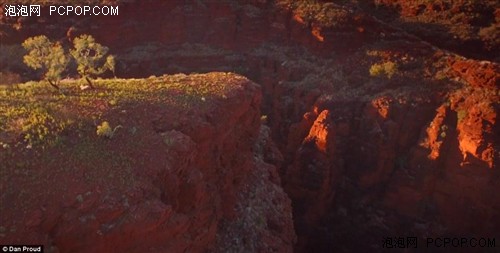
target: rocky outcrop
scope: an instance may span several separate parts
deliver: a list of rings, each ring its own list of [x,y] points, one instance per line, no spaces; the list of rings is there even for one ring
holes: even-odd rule
[[[499,74],[500,70],[498,65],[491,62],[485,61],[478,61],[463,59],[451,59],[449,64],[457,75],[466,81],[472,86],[477,87],[482,87],[491,89],[495,89],[500,86],[499,81]]]
[[[129,108],[118,111],[107,111],[107,117],[119,121],[125,126],[135,125],[133,133],[127,132],[109,141],[94,139],[95,145],[101,145],[105,147],[100,155],[81,163],[62,164],[64,160],[58,161],[59,166],[68,166],[72,173],[65,173],[51,163],[42,163],[40,170],[52,175],[60,184],[55,185],[46,180],[39,180],[39,186],[43,188],[44,195],[39,196],[37,202],[25,203],[31,211],[23,215],[13,210],[2,209],[1,221],[2,231],[1,243],[44,243],[47,252],[223,252],[233,249],[246,249],[251,252],[291,252],[295,241],[290,200],[282,189],[276,167],[263,161],[263,150],[258,151],[266,137],[260,133],[261,121],[260,107],[261,99],[260,87],[247,79],[233,74],[212,73],[206,75],[186,76],[180,74],[177,82],[195,86],[216,78],[223,83],[224,92],[216,96],[204,97],[196,106],[165,110],[166,102],[161,108],[141,101]],[[82,150],[85,155],[94,152],[86,143],[77,143],[69,149],[77,158]],[[16,206],[27,200],[25,196],[18,199],[9,199],[9,195],[2,195],[2,205],[8,202]],[[110,161],[128,160],[119,167],[114,163],[101,164],[110,155],[114,156]],[[55,148],[44,151],[47,157],[58,157],[59,151]],[[57,188],[65,190],[59,193],[51,192]],[[168,95],[184,96],[182,92]],[[14,176],[10,176],[12,183],[17,182]],[[96,173],[104,177],[92,177]],[[28,192],[29,196],[37,193]]]
[[[303,251],[307,249],[325,250],[335,245],[313,238],[331,238],[324,234],[332,233],[331,237],[341,238],[347,234],[372,238],[397,231],[411,231],[418,236],[457,235],[468,235],[497,236],[496,227],[500,225],[498,202],[492,195],[498,185],[498,173],[497,168],[498,150],[495,146],[498,139],[498,94],[489,88],[478,88],[467,84],[451,93],[446,103],[414,93],[410,96],[412,101],[399,101],[390,95],[376,96],[368,101],[356,100],[349,103],[332,100],[328,103],[317,102],[314,110],[305,114],[303,121],[290,125],[288,150],[296,150],[283,173],[284,186],[294,202],[294,215],[299,238],[298,250]],[[346,250],[367,249],[345,240]],[[337,224],[340,228],[345,221],[347,227],[340,232],[334,229]],[[331,231],[324,223],[331,222]],[[357,224],[355,231],[350,231],[353,224]],[[373,250],[378,249],[375,241]]]
[[[336,186],[341,176],[343,167],[342,159],[339,155],[335,141],[338,134],[338,126],[333,123],[329,110],[324,110],[318,115],[311,128],[308,134],[293,155],[293,160],[287,168],[283,177],[286,183],[284,186],[287,192],[292,198],[294,204],[297,230],[300,237],[308,236],[307,231],[311,228],[317,227],[319,223],[329,209],[335,196]],[[307,250],[307,246],[298,244],[297,250]],[[299,242],[304,243],[306,238],[301,238]]]
[[[498,61],[500,44],[498,37],[498,26],[500,22],[499,7],[498,3],[491,1],[480,2],[472,1],[460,1],[456,2],[439,0],[427,2],[394,0],[376,0],[371,2],[367,2],[362,4],[364,8],[380,18],[444,49],[447,49],[475,59],[486,59]]]
[[[406,171],[397,173],[390,185],[386,200],[389,205],[405,214],[435,219],[440,218],[447,227],[449,233],[466,234],[481,234],[494,235],[498,232],[492,228],[500,223],[498,216],[498,201],[490,195],[498,185],[496,178],[498,177],[497,165],[498,151],[495,146],[499,137],[497,133],[498,125],[496,121],[498,116],[498,95],[488,89],[480,89],[468,87],[457,91],[450,95],[450,103],[439,107],[436,111],[435,117],[424,130],[418,146],[414,147],[407,165]],[[412,199],[404,204],[400,202],[404,199]],[[471,217],[482,217],[480,222]]]
[[[199,210],[204,204],[203,192],[220,193],[221,204],[216,211],[203,211],[201,217],[224,217],[222,222],[210,222],[205,218],[195,225],[206,229],[200,242],[186,248],[184,241],[175,243],[176,247],[195,251],[216,237],[216,250],[227,251],[244,248],[249,251],[290,250],[282,246],[294,241],[289,222],[284,216],[272,217],[277,213],[288,212],[288,204],[270,206],[270,201],[287,202],[281,191],[273,186],[280,182],[292,200],[298,240],[297,251],[326,251],[335,246],[347,252],[380,248],[382,237],[409,231],[421,237],[473,233],[483,236],[495,234],[500,222],[500,206],[494,194],[498,186],[498,87],[498,63],[466,59],[442,50],[409,34],[371,18],[370,13],[356,8],[348,9],[353,22],[338,29],[323,27],[286,10],[273,8],[269,1],[205,2],[171,1],[153,4],[145,0],[126,5],[118,18],[81,19],[77,24],[64,19],[53,34],[65,41],[81,33],[91,33],[101,42],[115,49],[121,66],[116,73],[126,76],[143,76],[151,73],[205,71],[220,69],[242,73],[262,85],[262,110],[270,129],[262,128],[256,159],[249,150],[256,136],[257,117],[229,117],[233,109],[249,108],[245,96],[241,105],[236,101],[224,101],[220,114],[201,117],[182,117],[184,129],[180,132],[164,127],[170,118],[160,118],[155,129],[168,139],[181,144],[170,152],[184,159],[171,161],[179,168],[196,168],[196,170],[175,169],[175,177],[160,176],[168,183],[161,190],[161,199],[172,206],[172,213]],[[430,4],[417,8],[408,1],[377,1],[380,6],[402,3],[403,15],[414,16],[423,11],[434,13],[442,4]],[[371,76],[369,70],[375,63],[394,62],[399,67],[393,77]],[[6,41],[17,42],[39,30],[42,23],[25,24],[25,34],[9,37]],[[458,41],[444,40],[437,44],[444,48],[457,49]],[[180,220],[177,230],[188,234],[186,216],[172,220]],[[372,245],[362,245],[353,239],[369,235]],[[434,43],[439,36],[429,36],[424,30],[422,38]],[[251,131],[241,132],[240,125],[252,125]],[[221,182],[217,186],[198,184],[207,181]],[[39,215],[35,213],[30,224],[37,224]],[[246,240],[230,240],[232,233]],[[432,32],[441,31],[432,26],[425,26]],[[484,55],[483,47],[473,54]],[[223,171],[214,168],[232,168]],[[467,45],[464,51],[474,47]]]

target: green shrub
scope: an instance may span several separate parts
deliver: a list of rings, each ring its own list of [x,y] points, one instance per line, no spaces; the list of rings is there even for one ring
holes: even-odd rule
[[[42,69],[45,78],[53,88],[59,89],[58,84],[61,78],[61,75],[65,70],[69,62],[69,59],[65,53],[64,50],[60,44],[51,42],[45,35],[41,35],[39,36],[31,37],[24,41],[22,45],[28,52],[28,54],[24,56],[24,61],[27,66],[34,69]]]
[[[17,121],[21,124],[19,126],[25,142],[30,146],[39,145],[45,146],[45,144],[54,144],[54,141],[58,138],[59,134],[71,124],[71,121],[67,120],[67,121],[58,119],[46,108],[39,106],[30,106],[28,107],[12,108],[8,114],[17,115],[21,118]]]
[[[446,125],[442,125],[440,129],[441,131],[440,135],[442,139],[446,138],[447,133],[446,135],[446,133],[448,129],[448,126]]]
[[[391,61],[390,61],[383,63],[379,63],[373,64],[370,68],[369,72],[371,76],[379,76],[384,75],[388,77],[390,79],[393,75],[397,73],[398,69],[398,68],[397,64]]]
[[[468,114],[466,110],[461,110],[457,111],[457,122],[459,123],[463,121],[468,115]]]
[[[101,75],[108,70],[112,71],[114,74],[115,60],[113,55],[107,55],[109,49],[96,42],[94,38],[90,35],[82,35],[74,39],[73,43],[75,48],[69,51],[77,63],[77,70],[81,77],[86,80],[89,86],[93,89],[93,85],[91,79],[97,76]]]
[[[112,139],[113,138],[116,131],[118,129],[122,127],[121,125],[116,126],[114,129],[110,126],[109,122],[105,121],[100,124],[102,125],[97,126],[97,130],[96,132],[98,136],[103,137],[110,139]]]

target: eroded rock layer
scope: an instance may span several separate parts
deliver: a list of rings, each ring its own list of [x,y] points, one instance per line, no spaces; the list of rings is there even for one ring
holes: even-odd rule
[[[261,108],[270,129],[264,133],[270,137],[261,147],[265,152],[256,160],[244,157],[235,167],[248,168],[263,161],[276,167],[283,187],[291,199],[298,242],[295,249],[300,252],[330,252],[334,248],[342,252],[380,250],[383,236],[396,235],[427,237],[432,236],[500,236],[496,228],[500,227],[500,202],[495,193],[498,188],[499,126],[499,66],[498,62],[468,59],[446,50],[456,49],[457,43],[437,43],[442,49],[424,40],[427,36],[416,36],[394,23],[389,25],[372,16],[368,11],[348,5],[330,5],[348,21],[333,27],[327,27],[290,10],[275,6],[272,1],[173,1],[159,2],[141,1],[127,4],[119,18],[60,20],[52,35],[64,42],[81,33],[90,33],[116,51],[120,65],[116,73],[125,76],[146,76],[153,74],[223,70],[241,73],[261,85],[263,97]],[[19,42],[46,24],[21,20],[21,32],[9,31],[5,41]],[[235,211],[226,206],[224,210],[236,217],[246,212],[251,216],[262,211],[246,210],[253,202],[251,197],[225,191],[229,200],[245,198]],[[206,135],[203,127],[195,127],[194,136],[187,134],[195,143]],[[215,146],[206,144],[197,156],[209,156]],[[237,244],[226,239],[219,249],[233,249]],[[377,74],[373,66],[398,66]],[[225,225],[223,238],[235,230],[233,225]],[[421,11],[432,12],[433,8],[446,8],[428,4]],[[247,148],[253,144],[246,142],[227,145]],[[249,174],[255,181],[249,185],[259,188],[258,176]],[[269,174],[276,184],[276,174],[270,169]],[[376,1],[384,5],[402,1]],[[411,6],[404,5],[402,11],[407,14]],[[473,55],[491,52],[483,48]],[[284,224],[278,219],[267,224]],[[245,179],[228,177],[240,183]],[[247,249],[256,250],[257,245],[249,245]],[[190,203],[179,204],[187,209]],[[368,238],[361,244],[358,238]],[[394,65],[376,65],[390,62]],[[260,191],[251,193],[258,197]],[[254,238],[251,232],[246,238]]]

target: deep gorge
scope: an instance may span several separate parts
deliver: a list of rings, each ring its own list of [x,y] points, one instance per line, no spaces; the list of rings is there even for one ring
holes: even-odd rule
[[[200,166],[217,145],[218,155],[243,149],[245,159],[239,164],[236,153],[225,160],[211,162],[251,170],[249,155],[260,148],[260,163],[274,165],[282,188],[290,200],[297,243],[293,247],[295,252],[330,252],[381,251],[383,237],[392,236],[416,236],[420,238],[431,236],[500,236],[497,229],[500,224],[500,203],[494,194],[499,185],[498,158],[498,63],[468,59],[438,48],[379,23],[361,10],[344,7],[338,9],[349,13],[349,21],[337,28],[326,28],[308,23],[289,11],[274,8],[269,1],[226,2],[222,1],[172,1],[164,2],[142,1],[123,5],[118,18],[86,18],[39,20],[15,20],[21,23],[21,30],[7,29],[1,44],[16,44],[40,31],[40,27],[50,27],[49,34],[65,44],[78,34],[89,33],[111,48],[118,61],[117,76],[135,78],[181,73],[235,72],[260,85],[261,101],[249,99],[260,111],[247,107],[252,114],[233,124],[238,140],[215,144],[187,135],[207,153],[192,161]],[[370,65],[380,61],[393,61],[399,64],[399,72],[392,78],[374,77],[369,74]],[[288,222],[276,221],[275,230],[291,238]],[[195,145],[180,133],[167,133],[175,135],[184,146]],[[257,148],[253,147],[259,131],[268,138]],[[204,124],[194,124],[190,128],[195,134]],[[252,179],[256,188],[265,186]],[[203,240],[195,250],[203,249]],[[259,130],[260,120],[266,126]],[[228,174],[223,180],[233,180]],[[185,193],[192,197],[198,193]]]

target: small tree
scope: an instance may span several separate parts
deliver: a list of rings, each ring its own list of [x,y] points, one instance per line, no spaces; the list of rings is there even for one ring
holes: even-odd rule
[[[31,37],[24,41],[22,45],[28,52],[28,54],[24,56],[24,63],[28,66],[34,69],[42,69],[44,73],[44,78],[48,81],[50,85],[57,89],[59,89],[58,85],[61,78],[61,74],[65,71],[69,61],[69,57],[65,53],[60,43],[52,43],[44,34],[39,36]]]
[[[90,35],[82,35],[74,39],[73,43],[74,45],[74,49],[70,50],[70,53],[76,61],[77,65],[78,65],[77,70],[81,77],[85,79],[90,87],[90,88],[94,88],[91,79],[95,77],[104,73],[105,71],[110,70],[114,73],[114,68],[115,64],[114,57],[111,55],[106,56],[108,52],[108,48],[96,42],[94,38]]]

